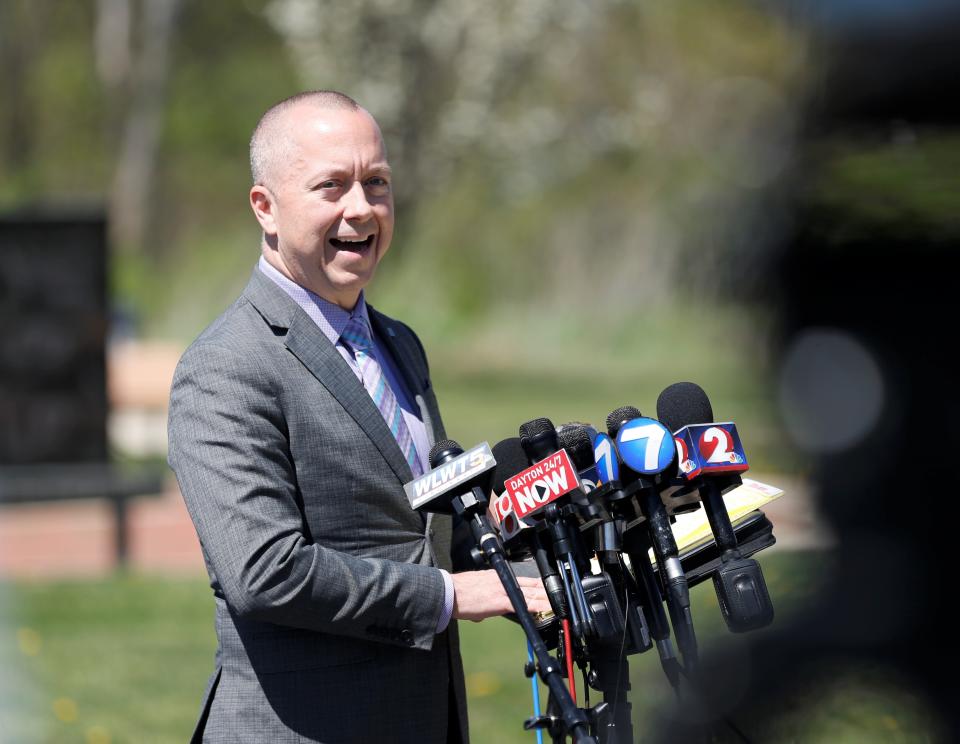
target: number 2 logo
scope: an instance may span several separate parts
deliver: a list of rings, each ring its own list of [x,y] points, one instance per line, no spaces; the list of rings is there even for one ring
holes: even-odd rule
[[[707,463],[730,463],[732,459],[734,444],[732,436],[724,429],[717,427],[710,427],[701,435],[699,444],[701,453]]]

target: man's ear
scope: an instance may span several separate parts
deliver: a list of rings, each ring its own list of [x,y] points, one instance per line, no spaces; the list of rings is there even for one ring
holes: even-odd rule
[[[274,215],[274,209],[275,201],[272,192],[265,186],[256,183],[251,189],[249,193],[250,204],[256,218],[262,228],[265,235],[275,235],[277,231]]]

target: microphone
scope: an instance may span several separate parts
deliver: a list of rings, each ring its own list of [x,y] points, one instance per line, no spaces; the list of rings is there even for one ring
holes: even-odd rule
[[[520,426],[520,444],[531,464],[529,470],[531,475],[559,485],[551,485],[550,492],[546,494],[541,487],[538,497],[539,504],[530,507],[528,513],[539,511],[545,506],[571,493],[571,499],[584,503],[584,489],[579,476],[579,466],[575,465],[572,453],[560,445],[560,436],[550,420],[546,418],[530,420]]]
[[[670,385],[660,394],[657,404],[658,416],[675,432],[676,446],[681,460],[678,468],[682,477],[698,488],[721,558],[721,565],[713,574],[714,585],[724,620],[731,632],[744,632],[765,627],[773,621],[773,608],[760,565],[756,560],[742,557],[732,523],[723,500],[723,493],[743,483],[739,473],[746,471],[748,466],[736,428],[732,422],[714,423],[712,407],[704,390],[690,381]]]
[[[602,499],[595,499],[590,496],[598,488],[599,476],[594,455],[590,429],[586,425],[570,423],[557,428],[559,445],[570,454],[578,474],[582,489],[581,493],[571,492],[571,500],[577,505],[577,514],[581,522],[581,531],[585,531],[592,527],[601,527],[606,524],[612,524],[613,520],[603,507]],[[601,532],[597,537],[603,537]]]
[[[496,572],[537,659],[537,669],[558,704],[563,728],[570,733],[574,741],[586,744],[596,744],[596,740],[588,734],[588,723],[585,713],[576,707],[568,689],[564,686],[558,664],[550,655],[529,611],[516,578],[505,556],[502,544],[490,526],[486,516],[487,496],[495,460],[486,442],[465,453],[458,443],[452,440],[444,440],[434,445],[429,456],[432,471],[404,486],[412,505],[416,499],[420,510],[450,511],[466,517],[476,540],[489,564]],[[531,725],[542,725],[543,721],[534,718]]]
[[[597,430],[582,424],[565,424],[558,428],[558,437],[560,445],[571,454],[582,485],[582,493],[573,492],[571,496],[580,522],[581,533],[592,538],[591,549],[600,554],[619,552],[621,547],[616,521],[604,504],[604,491],[598,490],[600,478],[592,444]]]
[[[500,441],[492,448],[497,464],[492,477],[492,501],[494,512],[499,524],[500,533],[509,554],[514,558],[522,558],[526,556],[523,552],[526,542],[516,538],[522,531],[533,527],[532,520],[523,520],[514,513],[511,501],[505,490],[504,484],[529,466],[529,462],[522,448],[518,437],[512,437]]]
[[[543,417],[526,422],[519,427],[520,443],[532,463],[542,459],[557,452],[560,448],[557,431],[550,419]]]
[[[454,440],[443,440],[435,444],[429,454],[432,470],[404,485],[405,492],[412,508],[418,511],[446,514],[454,514],[456,500],[466,494],[472,494],[473,500],[482,500],[485,507],[491,474],[496,462],[488,444],[484,442],[466,452]]]
[[[577,469],[585,494],[597,488],[599,476],[594,456],[592,441],[596,434],[596,430],[585,424],[570,422],[557,427],[558,444],[570,454]]]
[[[560,445],[571,454],[583,488],[579,498],[573,492],[572,497],[580,523],[581,535],[591,537],[590,551],[596,554],[600,569],[597,573],[584,576],[582,581],[598,636],[591,640],[590,667],[587,684],[603,693],[603,701],[610,707],[609,724],[603,729],[608,742],[633,742],[631,706],[628,700],[629,680],[627,656],[648,651],[654,645],[643,607],[645,599],[623,560],[621,533],[623,521],[615,518],[605,507],[605,491],[598,490],[600,478],[592,444],[598,433],[593,426],[570,422],[559,427],[557,431]]]
[[[596,626],[592,619],[582,582],[580,561],[586,566],[577,539],[579,531],[570,532],[562,517],[570,511],[559,507],[559,500],[574,490],[581,490],[578,476],[569,453],[560,447],[557,433],[551,419],[539,418],[524,423],[519,428],[520,444],[531,463],[531,467],[504,483],[515,512],[520,517],[540,512],[552,539],[554,553],[570,611],[570,619],[575,635],[582,637],[596,635]]]
[[[594,485],[598,480],[597,464],[594,456],[593,441],[597,435],[596,430],[583,424],[565,424],[558,429],[559,443],[572,454],[587,496],[584,502],[576,502],[585,519],[580,532],[585,533],[592,528],[593,542],[592,547],[602,567],[602,571],[609,575],[618,605],[614,611],[626,619],[626,627],[629,632],[628,642],[623,649],[627,654],[639,653],[648,650],[652,645],[650,629],[642,607],[647,597],[641,595],[639,588],[623,562],[621,533],[623,522],[614,518],[604,507],[602,493]],[[585,589],[595,577],[584,577]]]
[[[516,516],[509,496],[505,491],[494,500],[494,510],[500,522],[500,530],[507,553],[513,559],[522,559],[532,554],[538,569],[554,614],[561,619],[569,618],[569,610],[560,576],[548,552],[533,527],[532,520],[526,520]],[[528,467],[529,462],[517,436],[498,442],[493,449],[498,463],[493,475],[493,488],[502,490],[506,482]]]
[[[608,435],[616,441],[616,449],[619,454],[621,480],[627,492],[635,495],[644,518],[665,589],[667,604],[682,655],[688,667],[692,669],[697,663],[697,645],[692,618],[688,583],[680,561],[668,514],[660,497],[659,487],[667,485],[671,469],[675,469],[676,448],[669,431],[659,421],[643,417],[637,408],[626,406],[615,410],[607,417]]]
[[[663,596],[648,557],[651,544],[649,531],[641,526],[645,519],[639,511],[639,505],[621,488],[619,456],[613,439],[608,433],[600,432],[594,438],[594,454],[601,484],[597,492],[604,497],[608,509],[615,516],[622,539],[623,550],[629,558],[641,600],[642,608],[650,634],[656,644],[662,667],[672,687],[677,690],[680,681],[680,667],[674,647],[670,639],[670,627],[663,605]],[[637,410],[632,408],[626,413],[628,418]]]

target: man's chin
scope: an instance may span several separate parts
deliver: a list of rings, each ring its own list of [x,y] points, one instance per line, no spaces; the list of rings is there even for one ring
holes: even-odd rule
[[[347,271],[337,274],[326,288],[326,294],[317,292],[320,296],[333,302],[346,309],[352,309],[355,305],[360,293],[369,283],[373,276],[373,272],[356,273]]]
[[[358,285],[363,286],[371,280],[378,263],[377,257],[371,252],[363,255],[341,253],[328,267],[327,273],[333,283],[345,287]]]

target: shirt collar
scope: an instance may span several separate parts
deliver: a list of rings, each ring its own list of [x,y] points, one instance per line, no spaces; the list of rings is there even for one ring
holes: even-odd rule
[[[261,255],[258,264],[259,270],[272,280],[292,298],[307,314],[333,344],[337,344],[344,329],[352,317],[361,317],[370,329],[369,315],[363,290],[352,312],[347,311],[294,282],[279,271]]]

